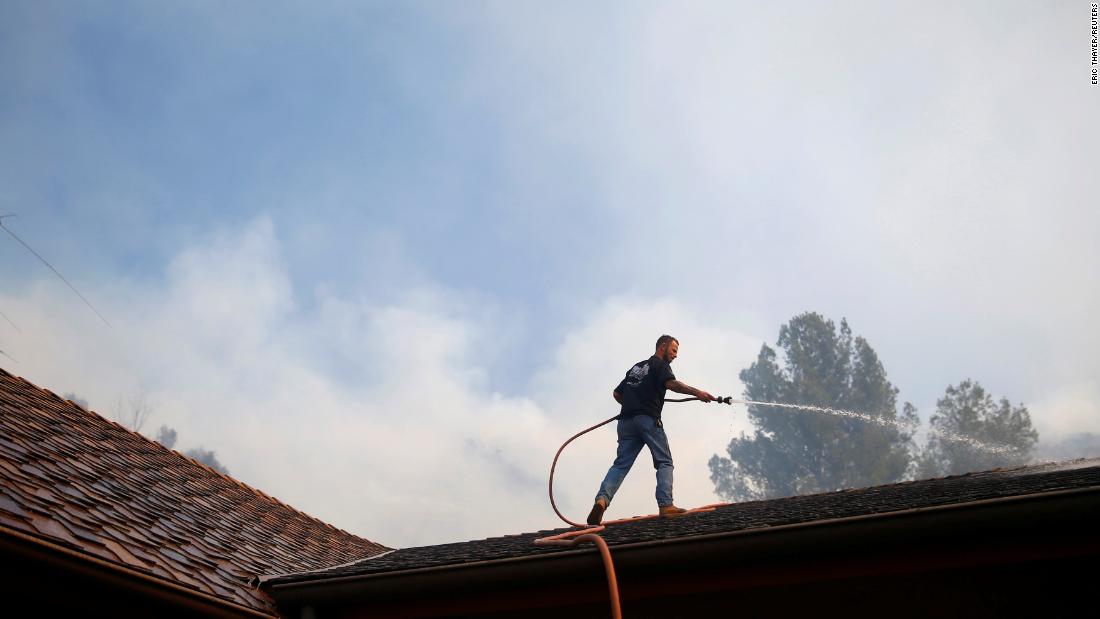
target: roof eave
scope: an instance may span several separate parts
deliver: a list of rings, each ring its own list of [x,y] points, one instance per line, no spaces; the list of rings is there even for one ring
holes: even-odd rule
[[[0,525],[0,553],[11,553],[24,559],[54,566],[59,569],[89,577],[110,585],[155,598],[174,605],[195,610],[211,617],[238,618],[244,617],[269,619],[279,616],[272,612],[265,612],[199,591],[153,575],[77,551],[38,537]]]

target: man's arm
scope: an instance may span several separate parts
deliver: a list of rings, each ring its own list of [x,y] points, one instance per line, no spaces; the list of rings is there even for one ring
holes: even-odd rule
[[[666,389],[679,393],[693,396],[698,398],[704,402],[710,402],[715,400],[714,396],[705,391],[695,388],[675,379],[669,379],[665,385]]]
[[[619,391],[615,390],[614,392],[613,390],[613,396],[616,401],[621,404],[622,404],[622,402],[621,395]]]

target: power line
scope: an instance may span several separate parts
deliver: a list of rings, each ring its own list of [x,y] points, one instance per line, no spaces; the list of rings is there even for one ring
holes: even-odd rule
[[[0,312],[0,317],[2,317],[14,328],[20,333],[22,333],[21,329],[8,317],[2,312]]]
[[[74,293],[78,295],[83,302],[109,327],[112,327],[105,317],[82,294],[55,268],[48,261],[32,248],[9,228],[3,224],[3,219],[15,216],[15,214],[8,214],[6,215],[0,215],[0,228],[2,228],[36,257],[60,278]]]

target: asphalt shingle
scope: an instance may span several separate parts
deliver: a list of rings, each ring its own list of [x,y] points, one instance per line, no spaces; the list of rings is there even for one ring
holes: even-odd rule
[[[882,486],[727,505],[711,511],[674,518],[641,519],[610,525],[600,533],[612,549],[619,545],[825,521],[841,518],[898,512],[1055,491],[1100,487],[1100,458],[1063,463],[1055,463],[983,472],[943,478],[914,481]],[[535,539],[574,530],[569,527],[472,541],[401,549],[345,566],[306,573],[265,579],[269,583],[301,582],[332,577],[364,575],[548,554],[569,549],[534,545]]]

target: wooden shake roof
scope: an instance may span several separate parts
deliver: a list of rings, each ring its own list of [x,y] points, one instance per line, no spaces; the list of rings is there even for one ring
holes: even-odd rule
[[[0,534],[37,540],[185,587],[269,615],[277,614],[272,599],[247,582],[257,574],[288,573],[322,569],[377,555],[390,549],[331,526],[246,485],[0,369]]]

